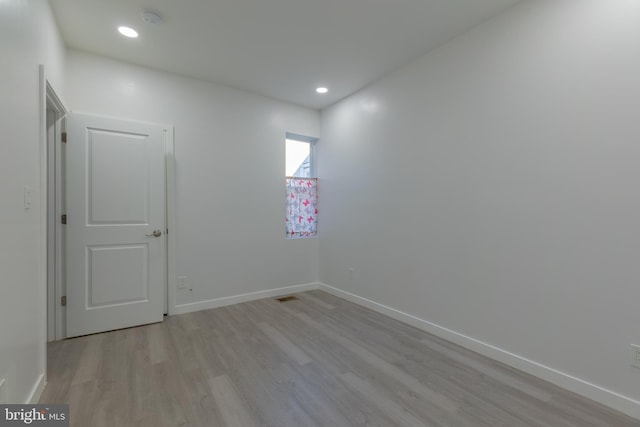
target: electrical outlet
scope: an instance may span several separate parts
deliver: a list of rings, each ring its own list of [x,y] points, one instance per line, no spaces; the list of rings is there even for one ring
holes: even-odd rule
[[[24,208],[25,210],[29,210],[31,208],[32,204],[32,189],[29,185],[25,185],[23,189],[24,193]]]
[[[637,345],[631,344],[632,356],[631,366],[638,368],[640,368],[640,345]]]
[[[354,268],[352,267],[348,269],[348,274],[349,280],[353,280],[354,278]]]
[[[179,276],[177,279],[177,285],[178,289],[187,289],[188,287],[188,277],[186,276]]]

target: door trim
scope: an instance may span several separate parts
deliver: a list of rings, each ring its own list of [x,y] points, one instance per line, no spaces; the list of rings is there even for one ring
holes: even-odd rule
[[[167,240],[166,243],[166,273],[165,314],[171,315],[175,314],[176,300],[176,232],[175,201],[175,156],[174,129],[173,125],[163,125],[166,135],[165,160],[166,174],[165,172],[166,182],[165,188],[166,190],[165,200],[166,206],[166,223],[167,229],[165,235]]]
[[[56,310],[56,303],[64,293],[64,283],[62,262],[63,258],[60,255],[63,249],[62,234],[62,223],[58,220],[62,213],[62,206],[61,202],[64,198],[62,191],[61,163],[63,122],[67,112],[51,86],[47,81],[47,109],[51,108],[54,112],[53,133],[48,127],[52,124],[47,121],[47,179],[46,193],[47,204],[43,206],[46,210],[48,227],[47,232],[47,268],[48,308],[51,312],[48,318],[48,322],[53,322],[53,325],[48,325],[48,342],[62,339],[64,320],[64,313],[60,310]]]
[[[61,181],[59,175],[60,163],[60,141],[63,119],[68,111],[47,78],[45,65],[39,64],[40,102],[40,221],[40,262],[39,267],[43,292],[44,334],[45,342],[62,338],[61,317],[63,313],[57,310],[55,302],[62,290],[62,272],[60,256],[56,256],[60,246],[61,226],[55,219],[59,209],[60,185]],[[47,115],[49,108],[54,112],[54,134],[49,134]],[[49,203],[50,189],[54,192],[54,203]],[[49,256],[55,259],[53,264],[49,264]],[[55,150],[55,155],[51,156],[49,149]],[[49,186],[52,176],[53,180],[51,189]],[[44,364],[46,373],[46,350]],[[49,224],[55,224],[52,230]],[[50,223],[51,216],[55,217]]]

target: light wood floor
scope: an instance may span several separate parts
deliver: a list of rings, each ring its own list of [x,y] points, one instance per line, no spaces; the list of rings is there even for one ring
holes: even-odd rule
[[[40,403],[70,403],[71,425],[80,427],[173,426],[222,426],[239,427],[262,426],[453,426],[509,426],[578,426],[640,426],[640,422],[573,394],[374,312],[319,291],[296,294],[299,300],[282,303],[269,299],[167,318],[162,323],[61,341],[49,346],[48,383]]]

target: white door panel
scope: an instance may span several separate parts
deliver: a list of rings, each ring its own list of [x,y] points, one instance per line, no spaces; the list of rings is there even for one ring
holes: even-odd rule
[[[115,119],[74,113],[68,117],[67,165],[67,336],[69,337],[162,321],[164,308],[166,238],[163,232],[158,238],[151,235],[154,230],[165,231],[165,132],[163,127]]]
[[[147,196],[150,185],[149,164],[147,160],[149,146],[146,141],[146,135],[125,134],[120,132],[88,129],[88,171],[89,199],[88,223],[92,225],[107,224],[149,224],[149,200]]]
[[[145,302],[149,300],[149,288],[147,263],[148,259],[148,245],[120,245],[118,246],[100,246],[88,247],[87,253],[89,270],[87,288],[88,298],[87,305],[88,309],[132,303]]]

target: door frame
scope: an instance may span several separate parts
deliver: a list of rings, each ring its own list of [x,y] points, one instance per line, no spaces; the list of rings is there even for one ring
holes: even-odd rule
[[[42,252],[41,256],[43,268],[42,273],[45,291],[46,311],[45,321],[46,341],[58,340],[63,338],[63,331],[64,311],[57,309],[60,298],[64,293],[64,281],[61,255],[63,246],[60,217],[63,198],[61,172],[61,158],[62,150],[61,138],[64,118],[68,112],[64,104],[47,78],[44,65],[40,65],[41,105],[41,178],[40,187]],[[53,111],[53,118],[50,122],[48,112]]]
[[[41,235],[40,252],[41,262],[40,273],[43,291],[43,296],[44,328],[43,332],[44,342],[66,339],[66,307],[61,306],[61,297],[66,295],[65,270],[65,234],[59,217],[64,213],[64,189],[62,177],[64,172],[64,165],[62,161],[64,150],[61,137],[64,126],[64,117],[70,112],[64,105],[47,79],[44,66],[40,64],[41,106],[40,135],[41,133],[40,156],[41,180],[40,184],[41,222]],[[173,125],[144,122],[162,127],[165,133],[165,215],[166,227],[165,232],[166,244],[164,306],[164,313],[170,315],[175,313],[176,287],[175,269],[176,263],[176,225],[174,204],[175,200],[175,162],[174,129]],[[56,114],[56,133],[51,139],[47,127],[47,108],[52,108]],[[48,203],[49,185],[55,188],[55,203]],[[54,272],[49,271],[49,257],[55,259]],[[49,143],[55,144],[55,156],[50,156]],[[52,238],[56,242],[54,247],[48,245]],[[46,368],[46,350],[45,352],[45,370]],[[51,224],[56,224],[52,231]],[[128,118],[122,120],[136,121]],[[51,320],[55,325],[50,325]]]

